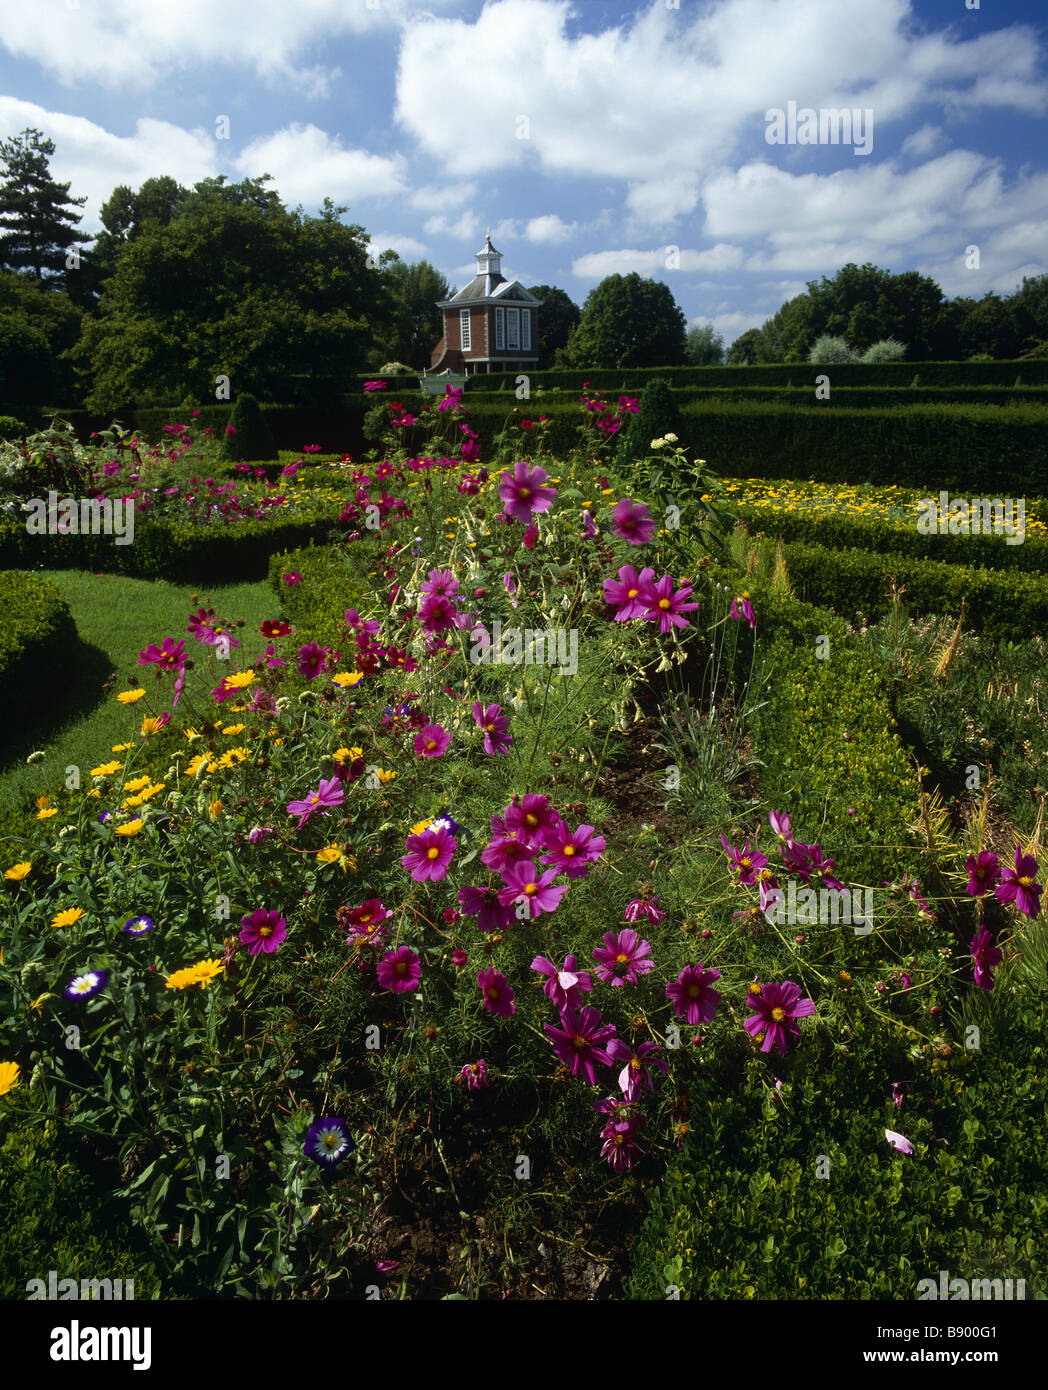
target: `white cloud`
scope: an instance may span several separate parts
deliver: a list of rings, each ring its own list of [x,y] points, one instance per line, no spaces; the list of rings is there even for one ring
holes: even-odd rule
[[[33,61],[68,87],[92,82],[116,91],[147,90],[158,82],[170,83],[173,74],[209,63],[252,72],[274,86],[292,83],[303,100],[328,96],[340,72],[321,61],[332,37],[391,31],[413,20],[414,0],[383,0],[373,9],[360,0],[223,0],[219,5],[212,0],[85,0],[74,9],[63,0],[33,0],[24,4],[7,3],[0,7],[0,43],[17,59]],[[430,10],[453,5],[457,0],[426,0]]]
[[[295,124],[252,141],[234,161],[236,169],[247,178],[270,172],[283,201],[293,206],[298,203],[315,207],[328,195],[337,204],[405,192],[404,159],[398,155],[390,158],[343,148],[338,141],[313,124]]]
[[[675,269],[681,271],[715,271],[719,269],[737,269],[743,264],[744,256],[741,248],[724,243],[720,243],[710,249],[702,251],[666,246],[646,250],[632,249],[610,250],[586,254],[572,261],[572,272],[581,279],[600,279],[612,274],[627,274],[635,272],[645,276],[655,276]],[[677,254],[677,266],[672,265],[674,249]]]
[[[427,251],[425,244],[410,236],[398,234],[375,233],[369,234],[368,255],[376,259],[385,249],[392,249],[400,255],[401,259],[409,262],[424,257]]]
[[[962,39],[956,31],[922,32],[915,24],[910,0],[881,0],[875,5],[812,0],[800,5],[774,0],[726,0],[690,14],[652,3],[594,33],[568,33],[573,7],[559,0],[496,0],[472,20],[427,16],[404,31],[397,76],[396,120],[453,176],[475,176],[504,169],[607,180],[609,172],[626,183],[628,209],[638,221],[657,228],[695,210],[703,176],[763,139],[765,110],[797,99],[800,105],[872,108],[880,128],[936,103],[948,118],[994,107],[1042,114],[1048,107],[1048,86],[1038,69],[1042,48],[1036,30],[1020,24]],[[448,93],[469,90],[470,101],[448,100]],[[506,62],[511,53],[528,53],[530,62]],[[527,118],[526,138],[521,138],[520,116]]]
[[[409,200],[412,206],[422,211],[436,213],[451,208],[455,208],[475,199],[478,186],[473,182],[462,182],[455,184],[426,185],[415,190]]]
[[[524,234],[528,241],[537,244],[559,244],[571,239],[577,228],[577,222],[567,223],[556,214],[545,214],[531,219],[527,224]]]
[[[62,112],[53,112],[35,104],[0,95],[0,129],[14,133],[33,126],[54,141],[56,149],[50,160],[50,172],[60,182],[70,181],[72,197],[87,196],[80,229],[90,233],[101,227],[97,212],[117,185],[124,184],[136,189],[147,179],[164,172],[186,187],[219,173],[217,149],[211,133],[200,129],[188,130],[164,121],[140,117],[132,136],[117,136],[85,118]]]
[[[919,159],[941,150],[950,142],[941,128],[932,124],[925,124],[905,138],[900,151],[903,156]]]
[[[443,236],[471,241],[475,240],[480,233],[482,224],[476,214],[467,211],[462,213],[456,221],[450,222],[444,215],[436,215],[427,219],[424,224],[424,231],[431,237]]]

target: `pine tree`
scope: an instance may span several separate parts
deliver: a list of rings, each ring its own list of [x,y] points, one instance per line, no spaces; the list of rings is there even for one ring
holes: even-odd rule
[[[231,413],[229,423],[234,432],[226,435],[223,453],[225,458],[232,461],[275,461],[279,456],[277,445],[257,399],[251,394],[243,393],[238,396]]]
[[[66,256],[74,247],[92,240],[74,230],[82,218],[71,209],[85,205],[86,197],[75,199],[69,196],[70,183],[60,184],[51,178],[48,162],[56,147],[36,128],[28,128],[12,140],[0,142],[0,211],[0,264],[17,272],[30,272],[41,284],[70,289],[74,286]]]

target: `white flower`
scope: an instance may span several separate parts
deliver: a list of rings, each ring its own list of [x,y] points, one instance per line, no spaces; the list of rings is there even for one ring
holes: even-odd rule
[[[678,436],[674,433],[670,432],[665,435],[665,442],[678,443]]]

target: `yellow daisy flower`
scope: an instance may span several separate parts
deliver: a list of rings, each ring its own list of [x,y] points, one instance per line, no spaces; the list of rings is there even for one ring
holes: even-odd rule
[[[218,817],[222,811],[222,803],[220,799],[216,799],[208,802],[208,815],[213,819]]]
[[[0,1062],[0,1096],[6,1094],[19,1084],[19,1077],[20,1069],[18,1064],[14,1062]]]
[[[221,733],[224,735],[235,735],[243,732],[246,726],[242,723],[226,726],[221,729]]]
[[[195,976],[195,982],[204,987],[219,974],[223,972],[225,968],[220,959],[206,959],[199,962],[192,968]]]
[[[63,928],[74,924],[86,915],[85,910],[80,907],[63,910],[55,914],[51,922],[52,928]]]
[[[409,832],[412,835],[417,835],[423,833],[432,823],[432,819],[428,819],[419,822],[411,826]]]
[[[138,688],[128,691],[119,692],[116,697],[119,702],[130,705],[135,703],[140,699],[145,696],[146,692],[144,688]]]
[[[143,827],[144,821],[140,818],[136,818],[131,821],[115,828],[115,834],[122,837],[131,837],[137,835]]]
[[[38,809],[44,809],[51,806],[51,799],[47,794],[36,797],[35,804]]]
[[[36,818],[39,820],[44,820],[52,817],[58,814],[57,808],[46,808],[38,812]]]
[[[111,751],[116,752],[123,752],[132,748],[134,744],[127,742],[113,746]]]
[[[140,791],[145,787],[149,785],[151,778],[147,775],[142,775],[124,783],[123,791],[134,794]]]
[[[18,882],[22,880],[30,873],[32,866],[31,861],[22,861],[14,865],[4,872],[4,878],[11,881]]]
[[[86,791],[85,795],[94,798],[101,798],[101,793],[97,788],[93,788]]]
[[[140,731],[143,736],[148,736],[159,732],[166,725],[160,718],[146,717],[142,722]]]
[[[121,769],[123,765],[118,761],[115,760],[98,766],[90,771],[91,777],[100,776],[109,776]]]
[[[347,673],[340,672],[333,675],[331,679],[334,683],[342,688],[350,688],[356,685],[364,678],[363,673],[355,670]]]
[[[378,768],[378,776],[381,783],[387,783],[395,778],[397,774],[395,771]]]
[[[197,982],[196,967],[187,967],[174,972],[165,979],[165,988],[182,990]]]
[[[244,672],[233,673],[226,676],[223,682],[223,688],[227,690],[242,689],[254,682],[255,678],[255,673],[252,668]]]

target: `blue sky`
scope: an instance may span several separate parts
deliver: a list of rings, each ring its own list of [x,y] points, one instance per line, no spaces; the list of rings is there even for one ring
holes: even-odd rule
[[[87,198],[83,230],[98,230],[98,209],[116,185],[168,173],[186,185],[221,172],[234,179],[270,172],[284,202],[313,212],[327,194],[370,233],[376,250],[393,246],[405,260],[428,259],[459,288],[470,278],[487,225],[511,278],[561,286],[579,304],[604,275],[636,271],[667,282],[690,322],[713,321],[728,341],[761,322],[809,281],[852,261],[931,274],[949,295],[1011,292],[1025,275],[1048,273],[1048,11],[1036,0],[871,0],[449,0],[6,0],[0,8],[0,138],[36,125],[57,144],[51,171]],[[872,111],[872,150],[853,144],[768,143],[769,110],[798,108]],[[965,249],[979,246],[979,269],[966,267]]]

